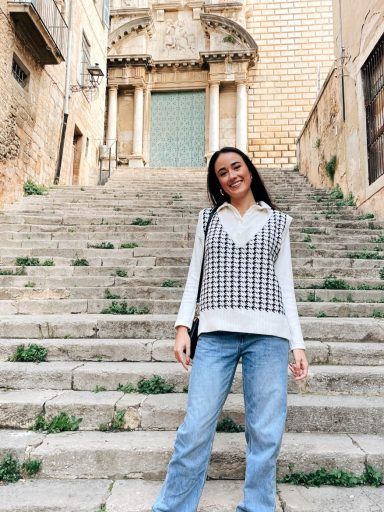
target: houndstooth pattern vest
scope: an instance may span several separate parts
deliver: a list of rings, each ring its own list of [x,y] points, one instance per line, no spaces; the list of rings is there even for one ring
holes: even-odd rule
[[[275,274],[274,265],[278,256],[282,241],[283,232],[287,223],[287,217],[284,213],[274,210],[264,226],[243,246],[238,248],[223,228],[218,215],[214,215],[208,230],[205,243],[205,260],[202,287],[200,301],[200,310],[221,309],[242,309],[285,314],[283,305],[281,289]],[[205,231],[211,208],[206,208],[203,213],[203,225]]]

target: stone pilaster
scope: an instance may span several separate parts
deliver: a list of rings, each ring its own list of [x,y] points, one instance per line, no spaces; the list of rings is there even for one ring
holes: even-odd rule
[[[247,152],[247,136],[248,132],[247,121],[247,88],[246,83],[242,82],[238,82],[236,85],[236,147],[244,152]]]
[[[133,144],[133,153],[129,159],[129,166],[134,167],[144,167],[143,156],[143,132],[144,110],[144,88],[139,85],[135,87],[134,94],[134,111]]]

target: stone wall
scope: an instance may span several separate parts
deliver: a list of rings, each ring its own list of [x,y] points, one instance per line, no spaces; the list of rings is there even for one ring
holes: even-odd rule
[[[0,0],[0,95],[0,205],[13,202],[22,192],[22,184],[29,178],[40,183],[52,183],[60,134],[60,120],[62,116],[65,69],[65,64],[42,67],[31,52],[28,41],[16,35],[14,24],[9,15],[7,1]],[[14,54],[21,61],[30,74],[26,87],[21,87],[12,74],[12,63]]]
[[[333,50],[332,0],[301,0],[269,1],[247,0],[246,27],[257,43],[259,52],[259,63],[250,70],[249,88],[249,150],[256,164],[265,167],[291,167],[296,163],[295,148],[296,139],[300,132],[319,91],[318,75],[321,83],[325,80],[334,57]]]
[[[381,0],[373,0],[367,3],[353,2],[353,8],[347,8],[342,2],[342,27],[340,23],[338,2],[335,2],[334,16],[336,68],[332,70],[321,94],[313,108],[298,140],[298,161],[301,173],[307,175],[313,185],[328,188],[339,185],[345,195],[352,193],[360,210],[364,213],[372,212],[383,219],[384,215],[384,175],[369,185],[366,123],[363,88],[361,69],[383,33],[384,12]],[[326,176],[325,165],[334,154],[337,159],[336,173],[333,181]],[[342,61],[343,65],[344,100],[345,110],[343,114],[342,80]],[[345,47],[344,56],[341,60],[341,46]]]
[[[48,186],[53,183],[59,150],[64,106],[66,62],[55,65],[42,65],[38,60],[29,41],[15,25],[9,13],[7,0],[0,0],[0,180],[0,207],[11,203],[23,194],[23,183],[29,179]],[[69,114],[60,179],[60,183],[69,184],[74,182],[72,164],[74,131],[83,135],[80,146],[78,184],[96,183],[98,178],[98,150],[103,138],[103,124],[105,104],[105,92],[106,80],[104,79],[95,99],[91,100],[88,94],[78,92],[73,94],[69,103]],[[89,40],[91,47],[91,64],[98,62],[105,72],[106,64],[107,28],[103,25],[101,15],[102,0],[83,0],[83,2],[74,2],[73,19],[73,33],[70,84],[76,84],[78,74],[83,30]],[[29,73],[27,84],[24,88],[17,82],[12,73],[12,63],[14,54]],[[64,16],[68,19],[68,12],[64,12]]]

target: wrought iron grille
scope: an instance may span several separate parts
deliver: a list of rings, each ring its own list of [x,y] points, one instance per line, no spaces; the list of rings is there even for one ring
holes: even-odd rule
[[[12,65],[12,73],[14,77],[17,81],[23,88],[26,86],[28,78],[28,74],[20,65],[15,58],[13,58]]]
[[[362,68],[364,88],[366,118],[367,134],[369,185],[377,180],[380,176],[384,175],[384,33]]]

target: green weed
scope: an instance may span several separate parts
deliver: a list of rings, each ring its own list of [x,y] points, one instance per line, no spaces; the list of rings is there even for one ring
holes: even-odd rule
[[[161,287],[178,287],[181,285],[178,282],[170,279],[169,279],[162,281]]]
[[[171,393],[174,388],[174,384],[168,384],[163,378],[158,375],[153,375],[153,377],[149,379],[142,379],[138,382],[137,389],[139,393],[148,394],[158,394]]]
[[[23,184],[24,194],[28,196],[31,195],[41,195],[46,194],[48,190],[45,186],[41,185],[38,184],[29,179]]]
[[[23,345],[17,346],[16,350],[13,356],[9,360],[13,362],[41,362],[46,361],[48,350],[40,345],[32,343],[34,344],[29,344],[27,348]]]
[[[326,173],[329,178],[333,181],[337,165],[337,159],[335,155],[331,157],[331,158],[326,164]]]
[[[115,275],[118,277],[127,277],[127,275],[128,275],[126,271],[120,268],[117,268],[115,271]]]
[[[242,432],[246,431],[245,430],[243,426],[236,423],[231,417],[227,416],[228,417],[225,417],[217,423],[216,432],[237,433]]]
[[[384,279],[384,267],[382,267],[379,272],[380,279]]]
[[[375,217],[375,215],[371,213],[367,213],[365,214],[359,215],[357,218],[357,220],[361,220],[374,219]]]
[[[129,430],[131,429],[126,429],[124,428],[125,422],[125,416],[126,410],[118,410],[120,411],[116,411],[114,416],[110,422],[106,424],[100,424],[99,429],[99,430],[104,432],[107,431],[115,432],[125,430]]]
[[[323,311],[319,311],[316,315],[317,318],[322,318],[327,317],[327,314]]]
[[[309,243],[307,242],[312,242],[312,239],[310,235],[308,234],[304,237],[303,242]]]
[[[378,237],[374,238],[371,239],[371,242],[378,243],[384,243],[384,235],[379,235]],[[379,250],[381,250],[380,248]]]
[[[370,317],[384,319],[384,312],[379,310],[375,310],[371,313]]]
[[[384,255],[379,255],[375,252],[371,251],[372,252],[366,251],[368,252],[357,252],[347,253],[347,257],[353,259],[377,259],[381,260],[384,259]]]
[[[337,186],[333,188],[329,195],[330,195],[331,198],[336,199],[343,199],[343,193],[339,185],[335,185]]]
[[[36,283],[31,281],[29,281],[23,286],[29,288],[34,288],[36,285]]]
[[[150,310],[145,306],[141,307],[135,306],[128,306],[126,302],[120,302],[113,301],[111,305],[100,312],[103,314],[128,315],[132,315],[137,314],[137,315],[148,314]]]
[[[312,291],[307,294],[307,301],[310,302],[323,302],[323,300],[319,297],[317,296],[315,291]]]
[[[15,260],[15,265],[23,267],[28,266],[53,266],[55,265],[53,259],[48,259],[42,262],[41,262],[39,258],[26,256],[27,257],[17,257]]]
[[[32,476],[36,474],[41,468],[42,462],[40,461],[31,459],[22,463],[12,456],[12,454],[8,453],[3,458],[0,462],[0,481],[8,483],[12,483],[17,481],[26,476]]]
[[[138,217],[139,218],[134,219],[131,223],[131,225],[146,226],[152,224],[152,219],[146,219]]]
[[[297,164],[293,167],[292,171],[298,173],[299,173],[299,165]]]
[[[80,258],[76,257],[75,259],[71,261],[71,265],[74,266],[89,266],[89,264],[88,260],[84,258]]]
[[[127,394],[129,393],[133,393],[137,392],[137,390],[133,384],[129,383],[125,384],[121,384],[119,383],[116,390]]]
[[[104,293],[104,298],[107,299],[120,299],[120,296],[115,294],[111,293],[109,289],[106,289]]]
[[[329,486],[348,487],[352,487],[366,485],[377,487],[381,485],[383,474],[380,469],[376,469],[369,465],[367,465],[363,474],[359,475],[336,468],[331,470],[329,470],[322,468],[316,471],[307,473],[303,472],[292,472],[281,479],[278,480],[279,483],[287,483],[295,485],[313,486],[317,487],[325,485]]]
[[[345,280],[335,278],[332,274],[324,279],[322,286],[322,288],[329,289],[348,289],[350,288],[348,284]]]
[[[138,247],[138,244],[134,242],[128,242],[126,243],[122,243],[120,246],[120,248],[125,249],[132,249]]]
[[[82,420],[82,418],[77,418],[73,415],[69,416],[66,412],[61,412],[48,421],[45,420],[44,416],[38,415],[32,428],[32,430],[37,431],[42,431],[50,433],[57,433],[65,431],[77,431]]]
[[[97,393],[107,391],[105,387],[103,386],[96,385],[96,386],[93,390],[94,393]]]
[[[311,234],[321,234],[321,230],[319,228],[309,227],[304,227],[306,228],[302,228],[302,233]]]
[[[100,242],[102,243],[94,244],[89,244],[88,242],[87,246],[88,248],[101,249],[114,249],[114,244],[110,242]]]

